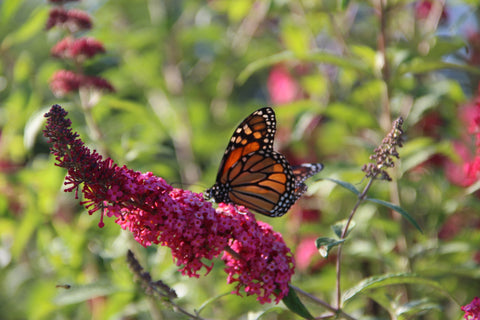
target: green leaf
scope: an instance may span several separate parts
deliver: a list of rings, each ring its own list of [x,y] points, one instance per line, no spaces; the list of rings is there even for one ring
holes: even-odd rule
[[[324,180],[328,180],[333,182],[339,185],[352,192],[356,195],[358,196],[361,193],[353,185],[347,182],[342,181],[331,178],[323,178]]]
[[[264,58],[256,60],[248,65],[238,76],[237,81],[239,84],[243,84],[253,73],[267,67],[286,61],[299,60],[309,62],[323,63],[337,66],[346,69],[350,69],[365,73],[370,73],[370,72],[363,62],[352,58],[347,58],[321,51],[312,52],[302,55],[301,59],[295,55],[292,51],[285,51]]]
[[[359,105],[355,105],[337,102],[328,105],[328,106],[323,115],[333,118],[332,119],[341,121],[345,123],[350,127],[355,128],[374,127],[376,119],[369,113],[365,112],[364,107]],[[355,95],[357,101],[362,100],[357,93]],[[363,92],[371,96],[374,95],[370,92]],[[359,88],[355,91],[358,92]]]
[[[31,150],[33,147],[37,137],[43,128],[45,121],[44,115],[49,109],[49,107],[41,109],[39,112],[34,113],[28,120],[25,126],[24,131],[24,144],[26,149]]]
[[[449,297],[449,295],[440,284],[434,281],[420,276],[415,274],[409,273],[401,273],[397,274],[388,274],[377,276],[375,276],[365,279],[355,286],[346,291],[343,295],[343,301],[345,302],[368,290],[379,288],[392,285],[404,284],[408,284],[425,285],[431,287]]]
[[[333,225],[332,224],[331,228],[337,236],[339,238],[343,237],[342,236],[343,230],[344,230],[348,220],[346,219],[339,221]],[[355,227],[355,223],[352,219],[352,221],[350,221],[349,227],[345,235],[346,238],[350,232]]]
[[[480,69],[476,68],[472,68],[471,66],[445,62],[440,60],[434,61],[419,58],[412,61],[411,63],[407,64],[406,63],[399,67],[399,75],[403,75],[407,73],[411,73],[416,74],[424,73],[446,69],[450,69],[463,71],[474,74],[480,74]]]
[[[1,20],[2,25],[7,25],[14,16],[18,10],[19,10],[21,5],[24,1],[16,0],[4,0],[6,1],[2,1],[2,5],[0,6],[1,14]]]
[[[16,258],[18,258],[28,246],[30,240],[36,231],[41,226],[43,217],[39,212],[33,205],[38,203],[38,197],[29,193],[24,195],[25,199],[25,203],[28,203],[28,210],[24,213],[25,215],[19,224],[16,230],[15,237],[11,250],[12,254]]]
[[[281,312],[285,313],[285,308],[282,306],[277,306],[273,307],[269,307],[265,310],[260,312],[255,313],[255,312],[250,313],[251,317],[248,318],[258,320],[263,319],[271,319],[272,317],[275,319],[277,318],[276,314],[280,314]],[[270,314],[275,314],[274,317]]]
[[[339,7],[341,11],[346,10],[346,9],[348,6],[350,2],[350,0],[340,0],[339,3]]]
[[[397,309],[396,312],[399,320],[405,320],[412,319],[413,315],[417,314],[436,309],[440,311],[442,310],[442,307],[438,304],[428,300],[429,299],[422,299],[420,300],[414,300],[407,303]]]
[[[293,288],[289,285],[289,290],[288,295],[283,298],[282,300],[287,307],[293,312],[297,314],[306,319],[314,319],[314,317],[313,317],[305,306],[298,297],[298,296]]]
[[[12,33],[6,36],[1,44],[3,46],[9,47],[17,44],[25,42],[29,40],[36,35],[44,30],[45,22],[47,19],[49,11],[48,7],[42,7],[34,11],[24,24]]]
[[[206,301],[197,309],[196,308],[196,313],[199,314],[200,314],[203,309],[208,306],[213,302],[215,302],[221,298],[223,297],[231,294],[231,292],[230,291],[225,293],[217,295],[211,298]]]
[[[327,258],[330,250],[334,247],[344,242],[345,240],[343,239],[339,240],[327,237],[321,237],[316,239],[315,243],[317,248],[318,249],[320,254],[323,258]]]
[[[406,143],[402,149],[401,154],[401,168],[402,174],[424,162],[437,152],[437,146],[432,138],[426,137],[420,137],[412,139]]]
[[[288,22],[284,23],[281,32],[281,38],[287,49],[288,49],[295,53],[296,56],[300,56],[302,57],[306,55],[309,49],[310,44],[310,40],[308,32],[302,28],[299,24],[293,22]]]
[[[398,206],[388,202],[379,199],[371,198],[365,198],[365,200],[380,204],[398,212],[399,213],[408,221],[414,226],[421,232],[423,233],[422,229],[420,227],[416,221],[411,216],[411,215],[402,208]]]
[[[73,286],[68,289],[63,289],[59,291],[58,295],[54,298],[53,302],[58,305],[65,305],[77,303],[81,302],[100,296],[106,296],[119,291],[114,285],[105,281],[99,281],[91,284],[86,285],[82,286]]]

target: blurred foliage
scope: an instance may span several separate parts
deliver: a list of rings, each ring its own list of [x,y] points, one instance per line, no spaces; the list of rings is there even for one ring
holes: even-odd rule
[[[100,140],[90,130],[78,95],[55,98],[49,88],[49,77],[67,64],[50,56],[50,48],[64,36],[58,29],[44,30],[50,6],[44,2],[29,0],[5,0],[0,3],[0,313],[3,319],[186,319],[141,291],[124,261],[128,248],[135,252],[144,268],[176,290],[179,304],[190,311],[202,309],[201,317],[216,319],[299,319],[283,305],[259,305],[253,297],[231,296],[219,258],[210,274],[195,280],[180,276],[168,250],[160,247],[143,248],[110,219],[102,230],[97,227],[99,215],[89,216],[72,194],[62,193],[64,171],[55,166],[42,133],[43,114],[56,102],[68,110],[74,128],[91,149],[105,150],[118,164],[164,177],[172,185],[200,192],[213,184],[223,151],[236,125],[251,112],[276,100],[275,68],[282,67],[297,89],[295,97],[275,105],[278,127],[276,146],[291,162],[320,161],[326,165],[320,176],[347,181],[362,190],[365,183],[361,169],[390,128],[392,120],[401,115],[405,118],[407,139],[396,168],[391,170],[393,182],[376,181],[367,196],[398,204],[420,224],[422,233],[388,208],[369,202],[362,205],[354,218],[356,224],[343,248],[342,286],[345,312],[359,319],[459,319],[461,306],[480,293],[480,243],[478,194],[454,185],[447,180],[445,166],[434,161],[439,157],[460,161],[450,143],[461,136],[463,127],[457,110],[477,93],[479,69],[469,63],[475,51],[467,51],[469,33],[478,20],[478,1],[447,1],[446,18],[433,14],[422,20],[416,15],[417,4],[409,0],[384,1],[385,8],[380,8],[380,1],[241,0],[181,1],[85,1],[68,3],[68,8],[79,8],[93,15],[94,29],[85,33],[103,42],[108,52],[86,63],[85,70],[91,74],[99,74],[113,83],[117,93],[102,96],[91,113],[103,136]],[[315,247],[315,237],[333,237],[330,226],[347,217],[358,198],[328,179],[310,183],[308,194],[286,216],[276,219],[257,217],[273,225],[295,253],[305,239]],[[297,268],[292,284],[334,305],[335,269],[332,250],[328,259],[316,254],[305,268]],[[316,317],[326,310],[307,299],[303,302]],[[446,228],[456,229],[445,236]]]

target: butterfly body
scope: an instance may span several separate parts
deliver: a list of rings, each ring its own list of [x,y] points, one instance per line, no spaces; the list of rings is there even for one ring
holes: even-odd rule
[[[306,190],[306,186],[303,182],[324,168],[322,164],[307,164],[291,167],[283,155],[273,150],[273,145],[276,128],[276,121],[273,109],[267,107],[257,110],[245,119],[237,128],[232,136],[222,159],[215,184],[210,188],[206,190],[205,195],[207,199],[213,198],[216,202],[233,203],[242,205],[252,210],[268,216],[275,217],[284,215],[296,201]]]

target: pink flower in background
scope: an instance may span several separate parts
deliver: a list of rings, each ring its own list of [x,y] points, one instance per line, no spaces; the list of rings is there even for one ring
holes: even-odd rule
[[[449,159],[445,161],[445,171],[447,179],[452,183],[459,186],[463,187],[467,187],[472,185],[476,180],[472,173],[472,168],[473,156],[470,151],[463,142],[459,141],[453,141],[453,147],[457,154],[460,158],[460,163]]]
[[[463,141],[454,141],[453,146],[457,154],[461,158],[460,162],[456,162],[451,160],[447,161],[445,165],[447,178],[453,183],[463,187],[467,187],[478,181],[480,174],[480,100],[478,97],[476,100],[460,109],[459,116],[467,129],[462,140]],[[472,137],[474,142],[472,146]]]
[[[92,23],[89,15],[85,12],[77,9],[67,10],[62,7],[57,7],[50,10],[49,17],[46,24],[46,30],[53,28],[55,26],[63,27],[68,29],[72,32],[75,32],[81,30],[91,29]]]
[[[472,302],[471,303],[461,307],[461,310],[465,312],[464,319],[469,320],[480,320],[480,298],[476,297],[472,300]]]
[[[69,93],[74,91],[78,91],[78,90],[82,84],[82,80],[83,76],[67,70],[57,70],[52,76],[50,80],[50,87],[53,93],[57,96],[64,96]]]
[[[299,98],[300,92],[300,87],[296,81],[285,67],[281,65],[277,65],[271,69],[267,82],[267,87],[269,92],[270,98],[273,104],[285,104],[294,101]]]
[[[295,254],[296,266],[301,271],[306,271],[310,265],[312,260],[315,256],[319,256],[319,252],[316,246],[315,242],[318,236],[310,236],[312,237],[307,237],[303,239],[297,247]]]
[[[415,15],[417,19],[427,19],[429,16],[434,2],[438,2],[441,5],[438,0],[420,0],[422,1],[417,1],[415,5]],[[447,12],[446,11],[444,6],[441,13],[440,22],[445,22],[448,18]]]
[[[93,38],[85,37],[76,39],[72,37],[68,36],[59,42],[51,49],[51,53],[54,57],[63,58],[74,59],[80,62],[88,58],[90,58],[100,53],[104,53],[105,49],[100,42]]]
[[[66,95],[69,93],[77,91],[82,87],[102,91],[113,92],[115,91],[114,87],[110,83],[110,82],[100,77],[92,76],[87,76],[70,71],[66,70],[60,70],[55,72],[52,76],[50,80],[50,87],[53,93],[57,96],[61,97]]]
[[[93,91],[99,91],[114,92],[115,90],[109,81],[97,76],[86,75],[83,71],[82,65],[87,59],[91,58],[100,53],[104,53],[105,49],[102,43],[91,37],[83,37],[75,38],[73,34],[81,30],[89,29],[93,26],[90,17],[86,12],[74,9],[67,10],[61,5],[69,0],[65,0],[63,1],[49,1],[60,6],[50,9],[49,18],[46,24],[46,28],[49,29],[55,26],[67,29],[68,36],[57,43],[51,50],[51,54],[55,57],[62,59],[69,59],[74,60],[75,71],[65,70],[56,71],[52,76],[50,80],[50,87],[55,96],[61,97],[73,92],[77,92],[83,88],[89,89]],[[94,94],[98,92],[91,92]]]
[[[111,158],[104,159],[95,151],[90,151],[70,128],[72,122],[66,118],[67,112],[58,105],[54,105],[46,115],[47,123],[44,134],[52,145],[51,150],[56,158],[56,165],[68,170],[65,184],[67,192],[75,191],[77,197],[81,185],[85,201],[81,201],[91,215],[101,209],[100,227],[103,227],[103,216],[116,217],[115,222],[123,228],[132,232],[137,242],[144,246],[159,244],[170,248],[175,261],[182,274],[192,277],[199,277],[199,273],[204,267],[208,274],[214,263],[206,263],[224,252],[222,259],[226,263],[227,283],[237,283],[234,293],[239,294],[242,289],[249,295],[255,294],[260,303],[271,302],[273,297],[277,303],[289,292],[288,284],[294,272],[294,261],[290,250],[285,244],[280,234],[274,232],[268,224],[256,221],[255,216],[240,206],[221,204],[217,210],[199,194],[186,190],[176,189],[167,184],[165,180],[150,173],[143,173],[123,167],[118,167]]]

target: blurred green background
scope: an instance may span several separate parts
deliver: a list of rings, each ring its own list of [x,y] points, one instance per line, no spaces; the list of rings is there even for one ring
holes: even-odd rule
[[[71,2],[65,7],[84,10],[92,16],[93,29],[76,35],[93,37],[105,44],[106,53],[85,62],[83,69],[87,74],[103,76],[115,86],[116,93],[102,95],[91,110],[91,118],[102,134],[93,131],[78,93],[56,98],[49,89],[49,79],[58,69],[75,69],[73,62],[51,58],[50,49],[66,35],[61,29],[44,30],[51,5],[43,1],[3,0],[0,5],[0,319],[186,319],[139,289],[125,262],[126,250],[133,250],[147,271],[176,290],[179,304],[191,312],[215,296],[199,315],[211,319],[299,319],[282,304],[260,305],[254,298],[223,294],[234,290],[227,283],[220,258],[209,275],[195,280],[180,276],[167,249],[158,247],[143,248],[108,218],[103,229],[98,228],[99,213],[89,216],[72,194],[62,192],[65,170],[56,167],[43,134],[43,115],[55,102],[63,106],[86,145],[107,155],[120,165],[163,177],[173,186],[200,192],[213,184],[223,151],[236,125],[252,111],[267,105],[274,107],[277,117],[276,147],[293,163],[322,162],[326,167],[319,176],[345,180],[361,189],[365,184],[361,169],[390,128],[391,122],[400,115],[405,118],[406,140],[396,167],[390,171],[394,182],[376,181],[368,195],[398,204],[413,216],[423,228],[423,234],[386,208],[369,203],[361,206],[354,219],[357,224],[343,250],[342,288],[344,292],[369,276],[410,271],[441,286],[444,292],[426,283],[387,286],[365,292],[346,302],[344,310],[359,319],[460,319],[460,307],[480,293],[480,224],[477,188],[458,185],[453,167],[462,165],[462,156],[452,145],[456,140],[475,150],[459,112],[478,94],[480,40],[476,40],[479,9],[477,1],[448,1],[444,9],[439,1],[341,1],[275,0],[93,1]],[[274,219],[259,216],[281,233],[296,257],[298,267],[291,283],[333,304],[336,278],[334,258],[322,259],[313,245],[316,237],[333,235],[330,225],[349,216],[357,197],[330,181],[310,181],[309,191],[285,217]],[[326,310],[306,300],[314,315],[319,315]],[[56,287],[67,284],[72,288]]]

